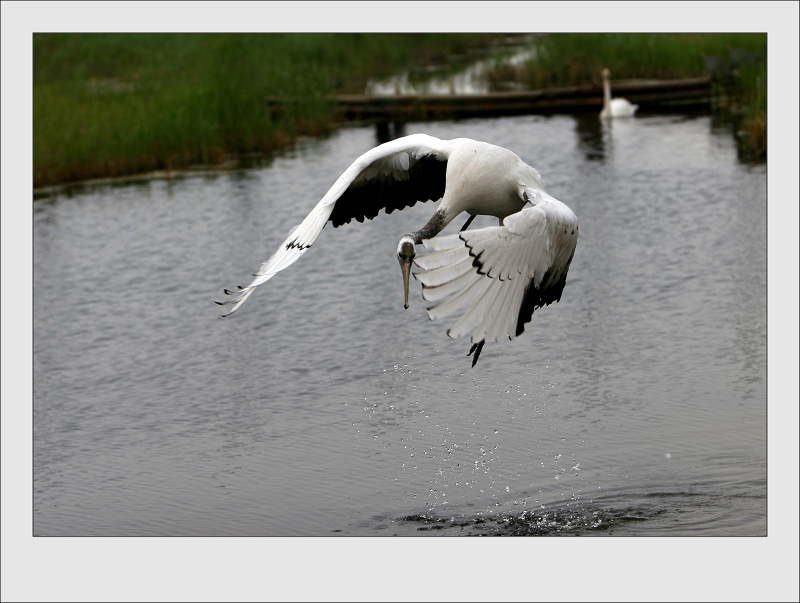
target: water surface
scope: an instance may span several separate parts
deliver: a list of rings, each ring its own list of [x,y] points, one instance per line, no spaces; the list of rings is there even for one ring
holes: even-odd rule
[[[443,138],[472,137],[508,147],[541,171],[551,194],[571,206],[581,222],[581,235],[561,302],[536,311],[524,334],[512,342],[486,345],[476,368],[470,368],[468,340],[451,340],[444,334],[449,323],[429,322],[417,283],[406,312],[395,251],[400,236],[423,225],[436,207],[429,202],[367,223],[325,229],[310,252],[260,290],[231,318],[219,318],[222,288],[249,283],[250,275],[307,213],[354,158],[377,143],[372,128],[345,129],[328,138],[306,141],[265,165],[241,171],[75,189],[34,203],[34,534],[46,536],[215,535],[237,536],[350,535],[766,535],[766,167],[741,164],[730,131],[709,117],[641,116],[604,127],[595,116],[523,117],[406,125],[406,134],[421,131]],[[471,228],[495,223],[480,218]]]

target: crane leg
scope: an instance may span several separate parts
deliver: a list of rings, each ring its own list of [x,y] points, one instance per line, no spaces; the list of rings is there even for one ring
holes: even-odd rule
[[[466,222],[460,230],[461,231],[462,231],[466,230],[471,223],[475,217],[475,215],[470,215],[470,216]]]
[[[485,343],[485,340],[475,344],[473,344],[467,356],[471,356],[474,352],[474,355],[472,363],[473,368],[477,362],[483,347]]]

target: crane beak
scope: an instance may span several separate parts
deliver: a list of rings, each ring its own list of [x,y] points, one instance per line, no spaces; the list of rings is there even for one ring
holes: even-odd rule
[[[404,282],[404,308],[408,310],[409,284],[411,265],[415,255],[415,245],[414,240],[411,235],[406,235],[401,240],[398,246],[398,260],[401,266]]]
[[[401,269],[403,274],[404,286],[404,308],[408,309],[409,305],[408,301],[409,297],[409,283],[411,264],[411,258],[409,258],[401,262]]]

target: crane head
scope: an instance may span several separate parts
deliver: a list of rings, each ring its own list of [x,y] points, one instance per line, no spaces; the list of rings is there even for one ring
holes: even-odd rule
[[[397,255],[403,275],[404,285],[404,307],[408,309],[409,285],[410,271],[412,262],[415,257],[415,244],[412,237],[405,235],[400,241],[398,245]]]

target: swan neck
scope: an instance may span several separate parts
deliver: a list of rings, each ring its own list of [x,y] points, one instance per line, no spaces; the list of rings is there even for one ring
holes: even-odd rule
[[[604,101],[604,106],[607,107],[610,105],[611,97],[610,85],[608,77],[603,77]]]

